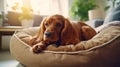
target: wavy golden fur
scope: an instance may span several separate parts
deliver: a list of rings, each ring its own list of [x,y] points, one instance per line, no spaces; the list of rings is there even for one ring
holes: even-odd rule
[[[62,45],[66,45],[73,44],[75,45],[81,41],[85,40],[89,40],[90,39],[95,35],[96,35],[96,34],[95,30],[91,28],[91,27],[86,24],[82,22],[74,22],[72,23],[67,19],[61,15],[52,15],[52,16],[45,18],[41,23],[39,31],[30,41],[30,45],[32,46],[33,52],[37,53],[42,51],[42,50],[46,49],[47,46],[51,44],[56,44],[57,46]]]

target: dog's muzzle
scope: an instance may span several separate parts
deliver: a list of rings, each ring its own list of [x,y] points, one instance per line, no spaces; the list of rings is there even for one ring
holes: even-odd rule
[[[45,35],[47,37],[49,37],[53,34],[50,32],[46,32]]]

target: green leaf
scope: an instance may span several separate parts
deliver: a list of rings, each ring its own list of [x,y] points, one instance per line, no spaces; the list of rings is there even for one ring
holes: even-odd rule
[[[70,9],[70,15],[74,18],[78,17],[80,21],[81,20],[84,21],[88,20],[88,11],[92,9],[95,9],[97,7],[96,0],[74,0],[74,1]]]

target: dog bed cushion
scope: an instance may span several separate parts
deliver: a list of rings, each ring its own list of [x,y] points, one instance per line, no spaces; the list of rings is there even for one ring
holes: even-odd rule
[[[40,28],[36,27],[32,28],[24,29],[21,31],[16,31],[16,32],[12,37],[10,43],[10,47],[11,55],[22,64],[28,67],[120,67],[120,34],[120,26],[114,26],[114,25],[106,28],[99,33],[91,39],[87,41],[83,41],[76,45],[78,45],[78,48],[80,44],[86,48],[84,50],[80,50],[72,52],[65,52],[61,50],[62,51],[54,51],[55,48],[50,46],[49,45],[48,49],[43,51],[42,53],[36,54],[31,51],[31,48],[27,43],[28,40],[38,32],[36,31]]]

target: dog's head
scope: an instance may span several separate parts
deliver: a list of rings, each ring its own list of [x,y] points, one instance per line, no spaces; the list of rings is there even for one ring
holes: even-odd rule
[[[44,28],[44,30],[43,33],[44,31],[43,40],[45,40],[49,41],[54,42],[58,41],[62,30],[64,26],[64,24],[65,18],[63,16],[59,15],[55,15],[51,16],[47,18],[45,18],[45,20],[42,25]]]
[[[69,20],[64,17],[61,15],[53,15],[51,16],[46,18],[42,21],[39,32],[38,31],[39,37],[37,37],[41,40],[43,40],[51,42],[58,42],[59,40],[60,44],[65,44],[70,42],[75,39],[72,39],[75,34],[75,31],[72,26]]]

